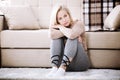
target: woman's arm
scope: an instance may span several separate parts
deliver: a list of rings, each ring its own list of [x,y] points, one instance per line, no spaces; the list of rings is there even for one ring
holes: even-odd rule
[[[59,28],[62,33],[67,37],[71,39],[77,38],[79,36],[85,31],[84,25],[82,21],[78,21],[71,27],[73,28],[60,27]]]
[[[56,39],[64,36],[64,34],[59,30],[55,28],[49,28],[49,35],[51,39]]]

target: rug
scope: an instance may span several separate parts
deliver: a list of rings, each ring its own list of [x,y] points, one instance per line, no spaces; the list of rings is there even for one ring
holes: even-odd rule
[[[108,69],[89,69],[88,71],[80,72],[66,72],[65,76],[59,77],[46,77],[46,75],[50,72],[50,68],[46,69],[47,68],[0,68],[0,80],[120,80],[120,70]]]

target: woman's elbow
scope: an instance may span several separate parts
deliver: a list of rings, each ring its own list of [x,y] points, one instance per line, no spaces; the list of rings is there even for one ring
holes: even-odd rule
[[[52,39],[56,39],[54,36],[50,35],[49,38]]]

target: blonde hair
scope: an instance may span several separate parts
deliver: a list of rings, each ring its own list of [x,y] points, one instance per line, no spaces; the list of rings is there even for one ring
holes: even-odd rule
[[[73,20],[69,10],[65,5],[59,5],[57,4],[53,9],[51,15],[50,21],[50,25],[49,26],[55,25],[59,24],[57,20],[57,13],[61,10],[65,10],[68,14],[70,17],[72,23],[73,21]]]

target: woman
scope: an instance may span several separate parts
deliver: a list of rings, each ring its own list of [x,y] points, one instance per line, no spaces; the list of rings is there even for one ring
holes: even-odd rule
[[[61,76],[65,75],[65,71],[84,71],[88,69],[89,67],[89,60],[86,52],[87,48],[85,42],[85,34],[84,25],[82,21],[77,20],[73,21],[73,20],[68,9],[68,8],[64,7],[66,6],[60,5],[61,6],[56,6],[53,10],[51,17],[49,29],[50,30],[51,44],[50,48],[52,68],[51,72],[47,75],[50,76]]]

